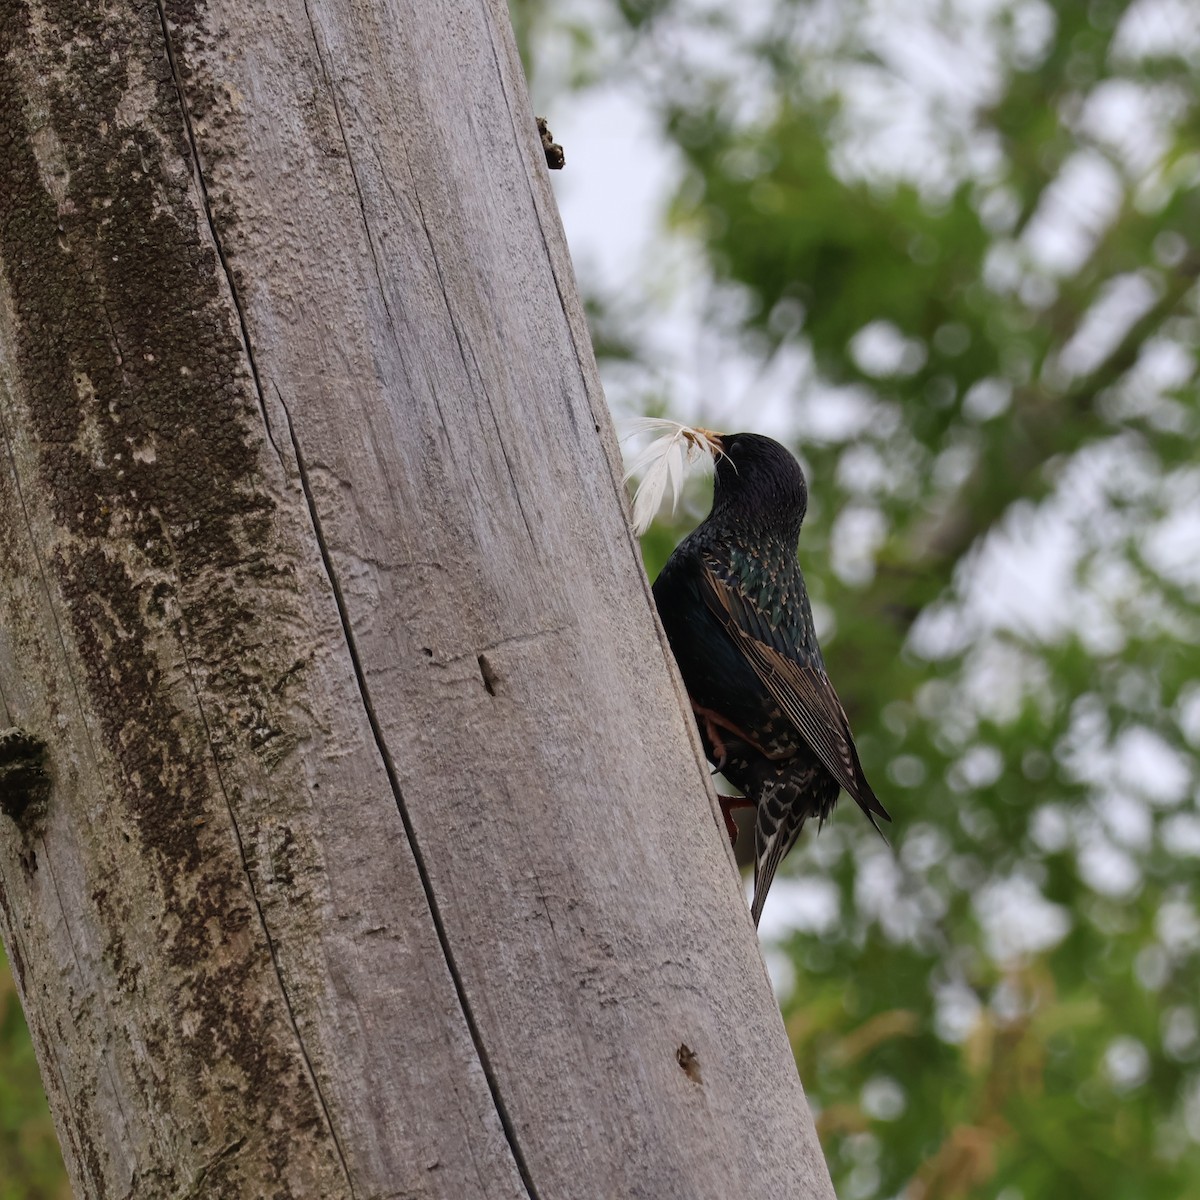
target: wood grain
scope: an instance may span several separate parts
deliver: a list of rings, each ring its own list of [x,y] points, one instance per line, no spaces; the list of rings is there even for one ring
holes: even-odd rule
[[[77,1192],[85,1196],[476,1197],[832,1197],[832,1190],[625,515],[618,457],[504,6],[498,3],[124,3],[68,19],[34,4],[0,15],[0,176],[0,718],[46,741],[51,795],[37,821],[0,816],[0,916]]]

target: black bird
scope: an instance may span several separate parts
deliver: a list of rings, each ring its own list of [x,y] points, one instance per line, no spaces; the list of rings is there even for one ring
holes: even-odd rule
[[[878,830],[877,817],[891,820],[865,778],[844,710],[828,678],[814,629],[809,598],[795,552],[807,505],[807,487],[800,465],[787,449],[770,438],[752,433],[720,434],[700,431],[717,463],[711,514],[675,550],[652,587],[658,610],[695,712],[706,753],[715,768],[744,793],[746,799],[722,798],[731,836],[735,831],[728,809],[743,804],[756,807],[753,916],[756,926],[777,867],[793,846],[810,815],[824,822],[844,787]]]

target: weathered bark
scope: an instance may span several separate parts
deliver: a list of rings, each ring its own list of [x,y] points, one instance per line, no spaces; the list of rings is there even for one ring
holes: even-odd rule
[[[401,0],[55,5],[0,0],[0,723],[26,732],[0,744],[0,916],[76,1192],[94,1197],[832,1197],[820,1151],[621,507],[618,460],[503,5]]]

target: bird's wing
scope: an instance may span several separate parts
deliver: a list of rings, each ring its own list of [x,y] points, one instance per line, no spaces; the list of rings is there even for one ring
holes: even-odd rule
[[[780,627],[773,627],[763,612],[744,594],[730,586],[706,563],[701,570],[701,593],[708,608],[716,616],[761,681],[817,757],[874,823],[874,816],[891,819],[866,780],[843,708],[819,660],[805,661]]]

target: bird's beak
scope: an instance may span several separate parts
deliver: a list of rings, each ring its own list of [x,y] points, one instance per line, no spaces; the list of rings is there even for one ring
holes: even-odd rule
[[[708,453],[715,461],[723,455],[724,451],[721,433],[704,428],[696,427],[689,431],[693,436],[688,438],[694,444]]]

